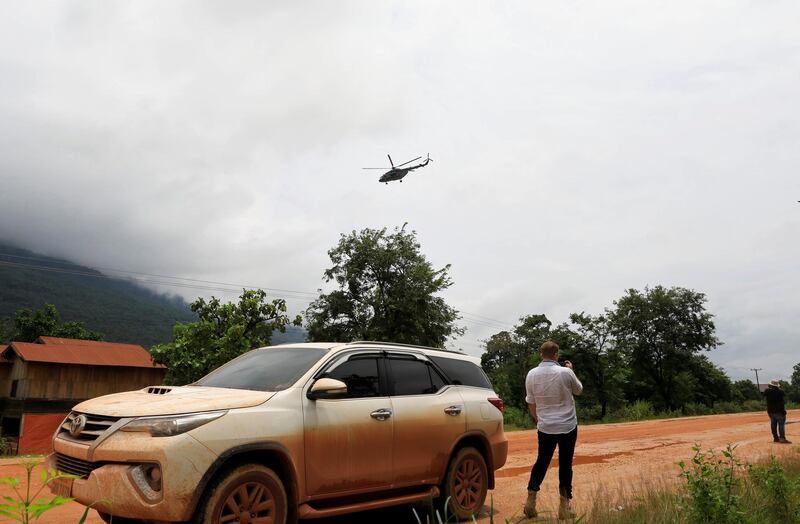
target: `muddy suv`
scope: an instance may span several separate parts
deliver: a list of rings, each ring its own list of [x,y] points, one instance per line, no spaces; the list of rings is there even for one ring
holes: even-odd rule
[[[159,386],[92,399],[76,406],[54,436],[50,467],[80,477],[56,481],[52,491],[88,505],[107,500],[111,505],[95,505],[105,521],[154,521],[210,523],[285,523],[437,498],[448,504],[450,513],[465,518],[481,510],[488,489],[494,488],[494,472],[506,461],[507,443],[503,429],[502,404],[475,358],[444,350],[376,342],[295,344],[261,348],[242,355],[192,385],[180,387]]]

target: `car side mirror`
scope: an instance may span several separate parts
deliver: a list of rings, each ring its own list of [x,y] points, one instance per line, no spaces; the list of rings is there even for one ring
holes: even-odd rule
[[[339,380],[328,378],[321,378],[316,380],[308,392],[306,397],[312,400],[323,399],[332,399],[344,397],[347,393],[347,387],[345,383]]]

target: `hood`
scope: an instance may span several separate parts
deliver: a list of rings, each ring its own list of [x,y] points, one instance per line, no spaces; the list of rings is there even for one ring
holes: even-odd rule
[[[72,410],[84,413],[112,417],[133,417],[167,415],[250,407],[264,403],[276,393],[235,389],[187,386],[180,387],[156,386],[140,390],[108,395],[88,400],[75,406]]]

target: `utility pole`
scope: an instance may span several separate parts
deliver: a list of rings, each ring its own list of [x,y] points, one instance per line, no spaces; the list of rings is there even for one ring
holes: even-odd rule
[[[751,370],[755,372],[757,384],[757,388],[759,393],[761,393],[759,380],[758,373],[758,372],[763,370],[763,368],[750,368]]]

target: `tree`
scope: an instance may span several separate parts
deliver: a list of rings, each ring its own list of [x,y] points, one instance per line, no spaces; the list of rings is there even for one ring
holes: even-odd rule
[[[189,306],[198,315],[198,321],[190,323],[177,323],[173,328],[173,342],[153,346],[150,351],[154,362],[166,365],[168,369],[165,381],[170,384],[187,384],[197,380],[228,361],[252,349],[269,345],[274,330],[285,332],[285,326],[289,324],[299,325],[302,321],[298,315],[293,321],[286,314],[285,300],[277,299],[267,302],[265,292],[261,290],[244,290],[237,303],[224,303],[214,297],[207,301],[200,297]]]
[[[762,398],[756,384],[752,381],[748,379],[741,379],[743,380],[738,380],[733,383],[733,399],[742,402],[751,400],[760,401]]]
[[[32,342],[41,336],[47,336],[89,340],[102,340],[102,334],[87,329],[81,322],[63,322],[59,313],[53,304],[45,304],[43,308],[33,311],[29,309],[21,309],[16,312],[7,337],[8,341]]]
[[[597,403],[600,407],[599,419],[605,418],[609,404],[618,405],[624,402],[624,386],[627,370],[623,353],[616,346],[611,323],[606,315],[593,316],[583,313],[570,315],[571,330],[574,334],[569,345],[562,348],[563,355],[575,364],[585,389],[580,401],[584,404]]]
[[[659,408],[671,410],[682,406],[685,399],[676,397],[676,389],[684,390],[688,382],[685,374],[678,378],[681,373],[690,371],[692,357],[701,352],[711,350],[721,344],[715,334],[714,316],[705,310],[706,298],[704,294],[680,287],[667,288],[658,286],[640,291],[631,288],[615,305],[609,316],[618,345],[628,353],[634,381],[637,385],[634,391],[637,398],[649,398],[654,391],[653,401]]]
[[[552,322],[544,315],[539,314],[525,316],[520,318],[520,323],[511,331],[502,331],[491,336],[485,343],[486,350],[481,357],[481,364],[489,377],[496,391],[507,404],[523,409],[527,409],[525,398],[525,379],[528,371],[539,363],[538,349],[544,341],[550,339]]]
[[[701,354],[692,356],[689,360],[687,372],[694,378],[694,389],[691,393],[688,402],[702,403],[710,407],[714,406],[716,402],[724,402],[731,401],[734,397],[734,390],[732,381],[721,368],[713,364],[706,355]],[[683,402],[676,402],[677,405],[682,406]]]
[[[789,400],[793,402],[800,402],[800,362],[793,367],[793,372],[791,378],[791,384],[788,393]]]
[[[452,336],[463,334],[464,330],[455,324],[459,313],[436,294],[452,286],[452,281],[448,274],[450,265],[435,270],[420,251],[415,232],[407,232],[404,226],[389,234],[386,229],[366,229],[341,236],[337,246],[328,251],[333,266],[324,272],[324,281],[336,283],[339,288],[327,294],[323,293],[306,309],[307,325],[310,340],[321,341],[380,340],[440,347]]]

